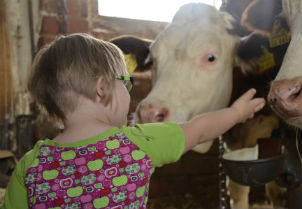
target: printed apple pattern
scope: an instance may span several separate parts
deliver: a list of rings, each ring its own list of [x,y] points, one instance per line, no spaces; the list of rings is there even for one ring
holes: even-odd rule
[[[39,154],[26,173],[25,184],[28,191],[28,202],[30,207],[36,209],[58,208],[87,209],[99,208],[124,209],[131,209],[146,208],[149,186],[149,182],[151,175],[154,170],[152,162],[148,156],[134,144],[123,134],[117,134],[87,146],[71,147],[59,147],[48,145],[41,145]]]

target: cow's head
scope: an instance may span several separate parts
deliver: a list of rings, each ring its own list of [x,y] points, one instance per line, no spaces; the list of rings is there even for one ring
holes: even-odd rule
[[[229,34],[227,30],[231,28],[231,17],[225,13],[219,12],[213,7],[202,4],[186,4],[175,15],[172,22],[159,35],[151,45],[150,49],[153,62],[152,71],[152,90],[145,100],[142,101],[137,109],[135,120],[140,123],[152,122],[171,121],[182,122],[190,119],[200,113],[213,110],[224,107],[228,104],[230,98],[232,87],[232,73],[234,58],[234,50],[239,39]]]
[[[148,96],[138,105],[134,118],[136,123],[140,123],[170,121],[181,122],[188,121],[198,114],[226,107],[229,103],[232,91],[232,72],[234,66],[240,59],[235,55],[240,43],[240,38],[229,33],[232,29],[232,22],[233,18],[227,13],[219,11],[213,7],[203,4],[192,3],[182,6],[173,19],[172,23],[167,26],[158,36],[150,46],[150,57],[152,61],[152,89]],[[203,144],[201,149],[194,149],[200,152],[206,152],[213,142],[207,144]]]

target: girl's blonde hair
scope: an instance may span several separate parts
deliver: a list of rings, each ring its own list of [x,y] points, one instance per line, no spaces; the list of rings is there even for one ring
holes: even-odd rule
[[[43,107],[44,107],[50,116],[64,120],[66,112],[74,110],[77,104],[77,95],[82,95],[93,100],[96,98],[96,87],[97,79],[103,75],[105,88],[104,91],[104,104],[106,105],[111,102],[112,95],[112,91],[114,87],[114,80],[117,75],[126,75],[127,73],[125,62],[122,52],[116,46],[111,43],[97,39],[87,34],[73,34],[59,37],[54,41],[40,50],[35,57],[32,67],[32,72],[28,84],[28,88],[35,100]]]

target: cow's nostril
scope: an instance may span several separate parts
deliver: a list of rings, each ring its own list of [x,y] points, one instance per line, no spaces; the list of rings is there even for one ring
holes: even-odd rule
[[[277,99],[274,97],[270,99],[270,103],[271,105],[275,105],[277,103]]]
[[[166,121],[169,113],[169,110],[165,107],[161,107],[157,113],[155,115],[155,121],[157,122],[161,122]]]
[[[276,95],[272,92],[271,91],[268,95],[268,98],[267,99],[269,104],[272,105],[276,105],[277,101]]]
[[[137,114],[138,123],[145,123],[156,122],[160,122],[167,121],[169,116],[169,109],[166,107],[161,106],[152,104],[153,105],[148,105],[142,106],[138,109]]]
[[[162,113],[157,115],[156,116],[156,121],[160,122],[164,121],[164,120],[166,116],[166,114]]]

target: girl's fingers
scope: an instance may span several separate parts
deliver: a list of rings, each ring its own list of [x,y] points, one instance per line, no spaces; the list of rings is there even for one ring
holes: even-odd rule
[[[254,107],[254,112],[257,112],[262,109],[265,105],[265,100],[262,98],[256,98],[258,99],[255,99],[251,102],[254,104],[252,104],[255,108]]]
[[[252,100],[251,99],[251,104],[255,106],[259,106],[263,105],[264,107],[265,103],[265,99],[263,98],[256,98]]]
[[[252,88],[253,89],[251,89],[244,93],[241,97],[242,98],[246,100],[251,100],[254,96],[256,94],[256,90]]]

